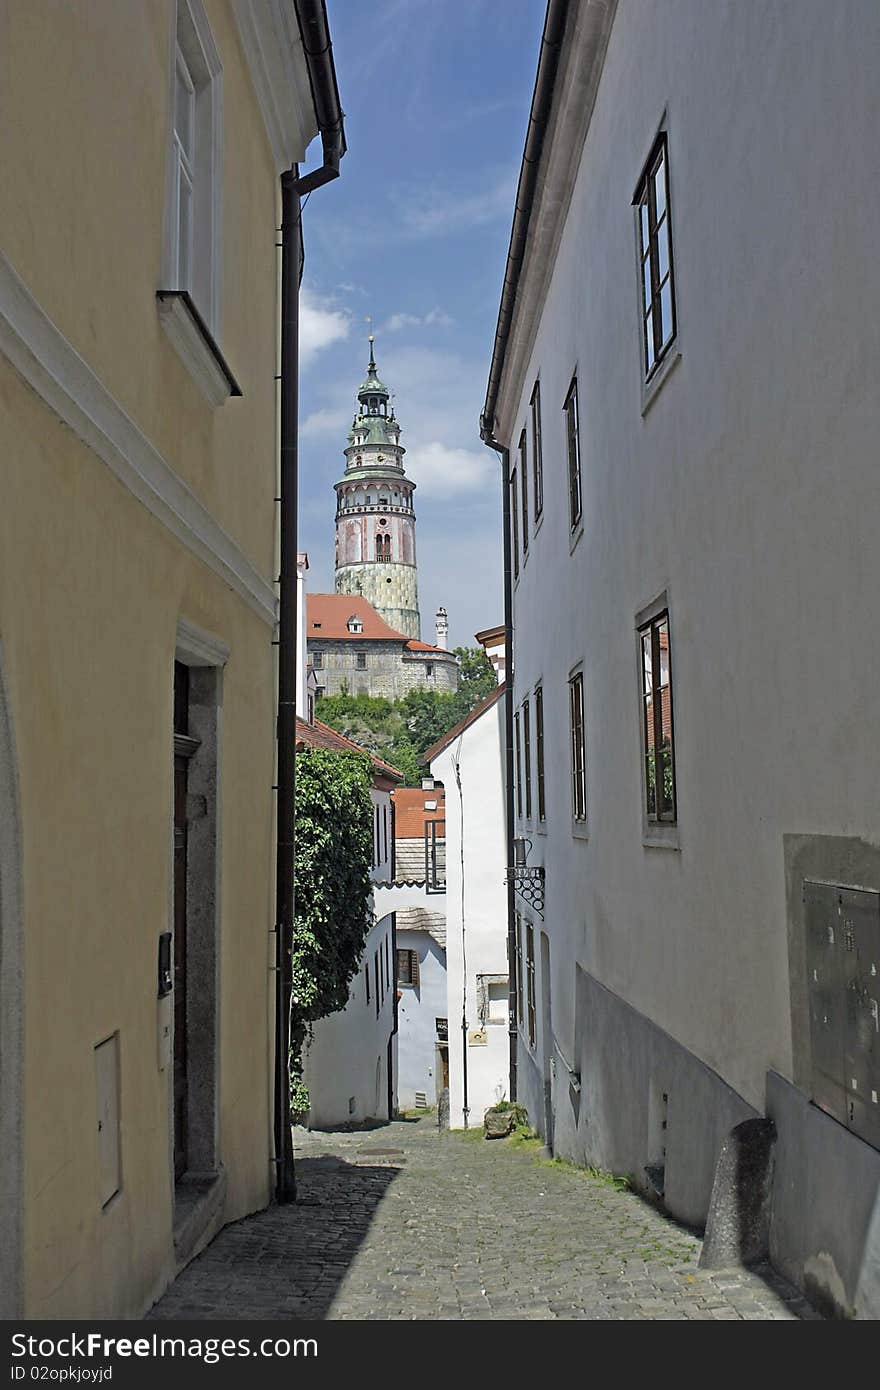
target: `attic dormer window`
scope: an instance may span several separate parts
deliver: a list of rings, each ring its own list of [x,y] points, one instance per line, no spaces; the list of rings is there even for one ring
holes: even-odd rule
[[[361,633],[363,630],[363,623],[355,614],[348,619],[347,628],[350,633]]]

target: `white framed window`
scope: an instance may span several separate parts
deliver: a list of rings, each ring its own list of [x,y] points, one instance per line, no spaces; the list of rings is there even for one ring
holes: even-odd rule
[[[213,338],[219,338],[221,292],[220,275],[222,202],[222,66],[202,0],[178,0],[174,9],[174,29],[172,45],[171,111],[163,255],[163,290],[187,291]]]
[[[172,160],[171,263],[171,286],[178,289],[192,290],[193,234],[193,212],[195,169],[195,86],[179,41],[175,46],[175,76],[172,145]]]

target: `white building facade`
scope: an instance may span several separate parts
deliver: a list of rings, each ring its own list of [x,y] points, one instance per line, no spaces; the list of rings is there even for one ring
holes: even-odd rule
[[[518,746],[517,826],[546,875],[544,919],[519,898],[520,1029],[517,1094],[559,1155],[629,1174],[686,1222],[705,1222],[720,1142],[739,1120],[767,1114],[777,1130],[769,1238],[772,1261],[814,1295],[844,1314],[880,1314],[880,1059],[876,973],[880,965],[880,771],[872,720],[880,674],[873,601],[880,582],[880,491],[876,482],[878,297],[873,231],[877,199],[863,172],[875,164],[880,95],[865,53],[880,51],[880,10],[863,0],[829,8],[815,0],[779,0],[771,9],[670,0],[550,1],[545,37],[562,39],[555,71],[547,42],[533,112],[545,128],[527,211],[528,239],[506,330],[497,336],[483,432],[509,451],[513,579],[513,698]]]
[[[480,1127],[486,1108],[509,1096],[509,1039],[504,752],[504,686],[500,686],[424,756],[434,779],[445,786],[446,862],[446,941],[450,1128]]]
[[[374,774],[370,795],[373,809],[371,877],[375,888],[370,910],[371,924],[345,1008],[316,1021],[304,1055],[303,1074],[310,1100],[308,1127],[326,1129],[392,1119],[397,1106],[393,1039],[397,1028],[395,977],[396,953],[393,905],[386,907],[381,900],[381,886],[390,884],[394,854],[392,792],[402,776],[371,754]],[[341,753],[365,750],[319,721],[297,721],[298,748],[325,748]]]

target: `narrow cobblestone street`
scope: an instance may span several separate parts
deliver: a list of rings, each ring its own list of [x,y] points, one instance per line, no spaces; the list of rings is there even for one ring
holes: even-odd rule
[[[769,1269],[704,1273],[697,1268],[701,1241],[635,1195],[503,1141],[484,1142],[481,1137],[438,1133],[433,1116],[356,1133],[297,1133],[299,1201],[292,1207],[273,1208],[225,1229],[147,1315],[159,1319],[795,1319],[816,1317],[808,1302]]]

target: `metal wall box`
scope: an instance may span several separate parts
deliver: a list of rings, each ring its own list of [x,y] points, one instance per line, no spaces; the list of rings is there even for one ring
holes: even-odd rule
[[[880,1148],[880,893],[811,881],[804,881],[804,910],[811,1049],[811,1087],[813,1102],[872,1146]]]

